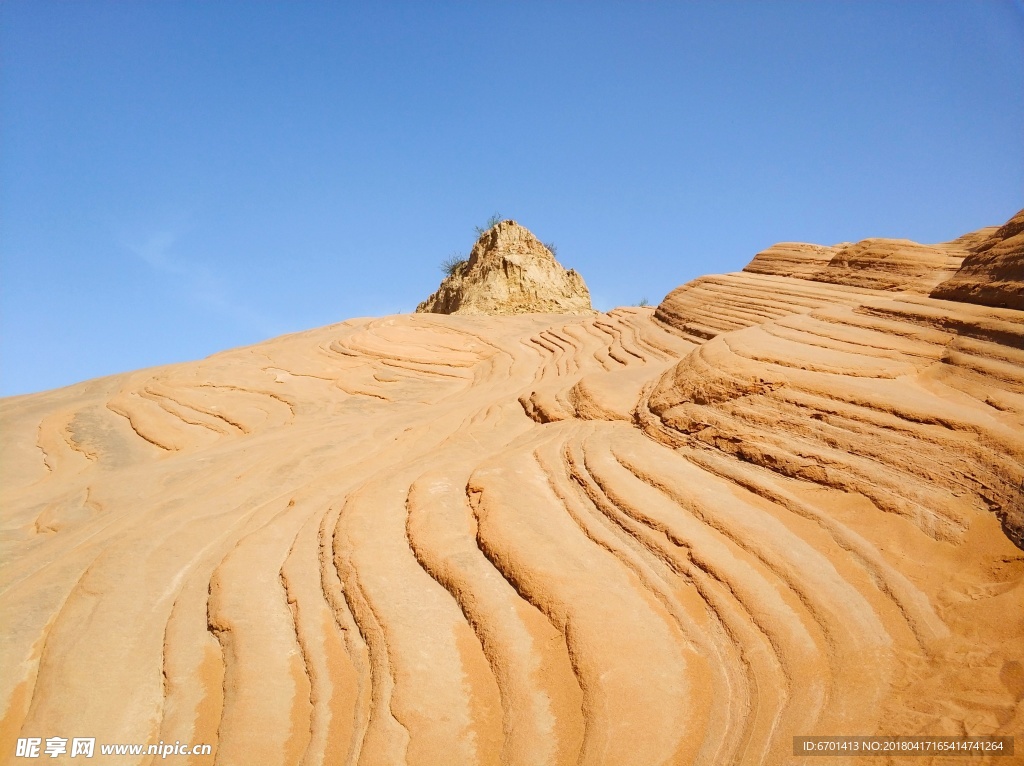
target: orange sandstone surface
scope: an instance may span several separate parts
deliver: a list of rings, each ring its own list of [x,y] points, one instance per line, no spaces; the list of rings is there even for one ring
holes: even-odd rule
[[[1024,719],[1024,322],[1019,215],[1009,224],[934,247],[887,239],[828,247],[788,243],[764,251],[743,272],[702,278],[674,290],[659,306],[593,313],[580,296],[563,314],[423,313],[348,321],[208,357],[0,401],[0,626],[0,763],[14,763],[18,737],[95,737],[98,743],[211,742],[213,756],[171,758],[191,764],[504,764],[773,764],[790,762],[794,735],[1022,734]],[[426,310],[485,304],[448,286]],[[524,234],[490,232],[524,246],[515,258],[544,256]],[[120,764],[162,762],[146,755],[110,758]],[[528,297],[523,268],[506,272]],[[467,270],[494,297],[496,281]]]

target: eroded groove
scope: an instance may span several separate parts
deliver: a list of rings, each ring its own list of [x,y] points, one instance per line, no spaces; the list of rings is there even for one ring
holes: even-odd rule
[[[211,357],[0,402],[0,505],[4,509],[0,593],[8,650],[0,655],[0,743],[80,729],[109,741],[210,741],[217,763],[418,765],[772,764],[784,761],[797,734],[1013,734],[1024,726],[1019,638],[1024,602],[1024,317],[1018,312],[845,283],[934,280],[905,251],[896,266],[871,262],[867,277],[831,261],[839,251],[789,243],[759,254],[751,271],[705,278],[673,291],[657,308],[621,308],[604,315],[479,317],[418,314],[346,322]],[[926,249],[939,270],[951,268],[953,251]]]

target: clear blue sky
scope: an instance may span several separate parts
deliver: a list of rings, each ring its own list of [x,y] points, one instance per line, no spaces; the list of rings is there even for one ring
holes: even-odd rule
[[[831,243],[873,236],[901,236],[932,243],[1005,220],[1024,204],[1024,4],[1017,2],[482,3],[190,2],[61,2],[6,0],[0,14],[0,395],[30,392],[115,372],[194,358],[281,334],[357,317],[410,311],[439,284],[441,259],[473,245],[473,227],[497,211],[557,244],[560,261],[584,274],[598,308],[660,300],[670,289],[700,274],[740,269],[758,250],[782,239]]]

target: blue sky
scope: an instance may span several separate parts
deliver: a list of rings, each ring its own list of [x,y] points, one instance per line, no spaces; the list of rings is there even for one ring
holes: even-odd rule
[[[187,359],[352,317],[410,311],[439,284],[441,259],[472,246],[473,228],[498,211],[557,244],[560,261],[584,274],[598,309],[660,298],[697,274],[738,270],[759,250],[781,239],[830,243],[886,235],[933,243],[1006,219],[1024,204],[1024,4],[1018,2],[581,3],[60,2],[9,0],[0,4],[0,396],[31,392],[117,372]]]

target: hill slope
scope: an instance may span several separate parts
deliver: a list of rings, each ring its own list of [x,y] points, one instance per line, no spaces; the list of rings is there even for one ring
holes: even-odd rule
[[[223,764],[707,764],[783,762],[796,734],[1013,734],[1024,727],[1022,492],[1024,475],[1024,312],[929,298],[923,293],[950,275],[951,248],[885,247],[785,246],[781,257],[759,255],[760,270],[699,279],[674,291],[659,307],[588,315],[457,316],[422,314],[353,320],[183,364],[145,370],[0,402],[3,531],[0,609],[5,630],[0,670],[0,762],[13,761],[15,737],[95,736],[98,742],[209,742]],[[898,253],[886,279],[851,279],[852,254]],[[823,274],[839,252],[835,280]],[[907,269],[906,291],[891,275]]]

